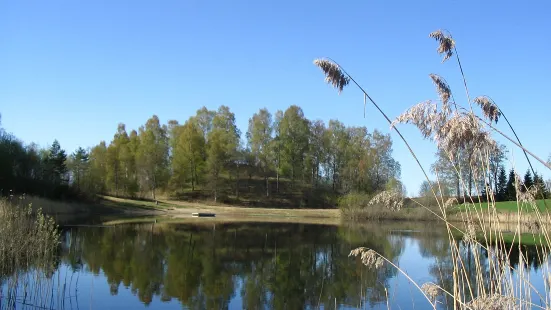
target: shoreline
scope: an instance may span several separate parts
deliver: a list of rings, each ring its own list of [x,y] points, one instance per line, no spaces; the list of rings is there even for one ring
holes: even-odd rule
[[[302,209],[256,208],[241,206],[217,204],[206,202],[191,202],[172,200],[160,200],[156,203],[150,201],[126,199],[107,196],[100,196],[100,202],[92,204],[72,204],[41,200],[37,201],[32,206],[51,205],[47,208],[41,207],[48,214],[53,216],[60,222],[68,222],[93,220],[103,222],[107,221],[111,222],[126,221],[133,219],[160,218],[172,221],[203,222],[267,222],[324,223],[339,224],[345,222],[365,223],[376,222],[403,222],[441,223],[442,221],[433,215],[427,214],[421,217],[408,213],[412,211],[381,212],[377,218],[353,218],[341,213],[341,209]],[[525,213],[519,218],[517,212],[497,212],[499,225],[507,226],[508,230],[519,223],[523,225],[532,224],[537,220],[536,214]],[[447,217],[451,223],[463,223],[462,214],[454,212]],[[210,218],[200,217],[193,217],[191,213],[214,213],[215,217]],[[482,223],[492,222],[487,214],[483,214]],[[551,217],[544,216],[544,221],[551,224]],[[476,218],[474,222],[480,222]]]

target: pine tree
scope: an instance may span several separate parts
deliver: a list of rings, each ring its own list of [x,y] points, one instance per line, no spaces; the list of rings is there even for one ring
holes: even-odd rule
[[[85,176],[85,174],[88,169],[89,155],[87,151],[80,146],[71,156],[71,167],[72,173],[77,190],[81,190],[81,181]]]
[[[508,201],[512,201],[516,200],[515,178],[515,173],[513,169],[511,169],[509,173],[509,175],[506,187],[506,198]]]
[[[60,185],[66,182],[67,167],[66,164],[67,156],[65,150],[61,149],[60,145],[58,141],[59,140],[55,140],[50,148],[47,159],[47,167],[49,177],[51,182],[55,185]]]
[[[497,186],[496,201],[505,201],[507,198],[507,178],[504,167],[502,165],[500,168],[498,177],[497,182]]]
[[[522,189],[522,191],[525,191],[527,189],[528,189],[534,185],[534,183],[530,170],[527,170],[524,176],[524,182],[523,180],[524,186]]]
[[[545,184],[542,176],[541,176],[536,173],[535,172],[533,179],[534,186],[537,188],[537,194],[536,199],[540,199],[548,197],[547,196]]]

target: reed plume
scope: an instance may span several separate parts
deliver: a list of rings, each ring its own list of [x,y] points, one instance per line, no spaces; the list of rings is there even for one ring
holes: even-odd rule
[[[439,47],[438,45],[437,51],[439,54],[444,55],[442,62],[446,61],[453,56],[453,51],[455,47],[455,42],[449,34],[448,35],[444,34],[440,29],[429,34],[429,37],[433,38],[437,41],[439,42]]]
[[[338,91],[340,93],[342,92],[343,88],[349,84],[350,78],[344,74],[339,66],[333,62],[326,59],[314,59],[314,64],[320,68],[324,72],[325,76],[325,80],[328,84],[332,84]]]
[[[443,77],[440,76],[435,74],[430,74],[429,76],[433,81],[435,85],[440,98],[442,102],[442,110],[449,114],[450,110],[450,106],[449,108],[450,100],[450,99],[453,99],[450,87]],[[451,103],[455,105],[455,102],[452,100]]]
[[[426,282],[428,283],[424,283],[421,287],[421,290],[434,302],[440,293],[440,288],[435,284],[430,282]]]
[[[360,256],[361,260],[364,265],[368,267],[377,269],[383,266],[384,265],[384,261],[374,250],[363,247],[360,247],[355,249],[350,252],[349,257],[352,256],[356,257]]]
[[[496,144],[488,131],[484,130],[477,118],[472,113],[462,113],[454,112],[450,117],[435,134],[434,139],[438,147],[453,156],[456,150],[470,148],[470,151],[475,153],[481,150],[483,153],[496,147]]]
[[[445,116],[443,114],[439,113],[437,104],[429,100],[422,102],[415,105],[397,117],[391,124],[391,128],[395,127],[399,123],[408,124],[412,124],[418,128],[424,138],[429,138],[433,136],[435,132],[439,130],[445,120]]]
[[[479,96],[473,99],[474,103],[478,105],[481,109],[484,115],[490,122],[494,122],[497,123],[499,119],[502,115],[502,113],[493,100],[487,96]]]
[[[471,309],[476,310],[495,310],[514,309],[518,309],[518,306],[516,305],[515,298],[511,296],[506,296],[495,294],[488,297],[480,297],[473,300],[466,305]]]
[[[399,211],[403,206],[404,201],[403,197],[401,193],[395,190],[386,190],[388,191],[383,191],[376,195],[371,199],[369,203],[370,205],[381,204],[391,210],[395,211]]]

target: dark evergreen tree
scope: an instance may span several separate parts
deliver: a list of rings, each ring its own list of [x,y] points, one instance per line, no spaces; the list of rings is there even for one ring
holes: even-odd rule
[[[496,201],[505,201],[507,198],[507,178],[504,167],[502,166],[501,165],[499,172],[498,178],[497,180],[497,184]]]
[[[67,157],[65,151],[61,147],[58,141],[55,139],[52,145],[49,150],[48,156],[46,160],[47,174],[49,176],[49,180],[55,185],[60,185],[66,183],[67,179],[66,178],[67,170],[66,163]]]
[[[530,170],[527,170],[524,176],[524,181],[523,179],[524,186],[521,190],[523,191],[533,186],[534,185],[534,181],[531,174]]]
[[[513,169],[511,169],[509,173],[509,175],[506,187],[506,199],[509,201],[517,200],[516,199],[515,178],[515,173]]]
[[[71,167],[74,185],[75,185],[78,191],[81,187],[81,181],[88,167],[89,155],[87,151],[80,146],[71,156]]]
[[[534,185],[537,189],[537,195],[536,199],[540,199],[547,198],[548,193],[546,192],[546,188],[545,183],[542,176],[540,176],[537,172],[534,174],[533,181]]]

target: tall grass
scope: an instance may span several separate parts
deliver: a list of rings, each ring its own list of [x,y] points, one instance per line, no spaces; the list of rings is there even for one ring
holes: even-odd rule
[[[413,221],[434,221],[438,219],[432,214],[439,210],[436,204],[427,204],[425,208],[417,207],[415,201],[411,199],[404,199],[400,198],[403,207],[397,208],[388,208],[392,201],[382,202],[378,201],[375,196],[359,193],[349,193],[338,200],[339,209],[343,218],[347,220],[352,220],[359,221],[368,220]]]
[[[51,280],[47,278],[54,272],[60,241],[60,234],[57,226],[52,218],[43,214],[39,208],[35,213],[31,205],[23,205],[19,199],[9,200],[0,200],[0,293],[0,309],[6,306],[12,308],[18,303],[26,305],[44,306],[45,300],[52,296]]]
[[[497,128],[497,121],[504,114],[495,103],[485,95],[471,100],[467,81],[456,48],[456,43],[451,34],[441,31],[435,31],[429,35],[438,42],[438,53],[444,56],[443,63],[455,56],[461,75],[467,98],[467,104],[463,106],[455,100],[451,88],[443,78],[434,74],[430,75],[440,100],[422,102],[412,107],[392,121],[358,82],[337,63],[330,59],[318,59],[313,62],[324,72],[327,82],[335,87],[340,92],[352,82],[362,91],[364,102],[369,100],[387,121],[405,144],[429,183],[438,208],[430,208],[421,201],[413,201],[445,224],[448,234],[451,261],[450,270],[441,270],[442,274],[449,274],[449,280],[438,283],[413,283],[434,309],[443,302],[454,309],[514,309],[551,308],[551,274],[547,263],[551,249],[549,229],[545,224],[551,219],[550,215],[541,211],[536,202],[537,188],[526,187],[517,175],[515,184],[517,195],[517,222],[514,228],[512,244],[510,234],[505,238],[502,229],[503,218],[496,212],[495,195],[485,182],[490,174],[490,155],[497,150],[493,135],[498,134],[525,152],[551,170],[551,166],[524,147],[515,132],[516,141]],[[464,195],[463,199],[478,207],[455,209],[454,219],[461,218],[461,223],[452,223],[450,213],[452,201],[437,194],[442,192],[437,172],[437,182],[430,181],[425,169],[420,163],[413,149],[397,128],[398,124],[413,124],[425,139],[432,140],[438,149],[447,155],[455,170],[464,193],[469,192],[470,180],[465,180],[463,171],[468,168],[475,181],[474,193],[477,197],[485,193],[486,199],[476,200]],[[526,266],[531,265],[522,249],[521,233],[526,231],[526,222],[520,222],[528,208],[530,213],[529,226],[539,244],[537,259],[543,267],[542,277],[546,289],[538,290],[533,286]],[[358,248],[351,251],[350,256],[359,256],[367,267],[378,268],[384,264],[390,264],[412,281],[402,269],[372,249]],[[456,165],[455,157],[460,151],[469,153],[468,163]],[[385,204],[389,212],[396,212],[396,202],[388,200]],[[510,264],[512,255],[518,255],[513,259],[522,263],[516,265]],[[456,240],[457,231],[463,236],[461,241]],[[507,124],[513,128],[507,119]]]

